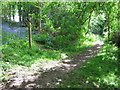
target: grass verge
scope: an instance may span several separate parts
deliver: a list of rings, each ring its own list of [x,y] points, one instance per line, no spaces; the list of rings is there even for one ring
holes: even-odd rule
[[[118,88],[119,77],[118,72],[118,61],[117,52],[118,48],[113,45],[105,44],[103,48],[97,55],[96,57],[92,59],[87,62],[86,63],[86,64],[79,68],[79,70],[72,72],[71,76],[69,77],[71,78],[66,78],[66,79],[62,81],[61,85],[55,87],[58,88],[111,88],[109,89],[114,88]]]
[[[19,35],[14,32],[15,31],[11,29],[7,31],[5,30],[3,30],[3,44],[1,48],[2,48],[2,56],[1,54],[2,60],[0,64],[0,69],[2,70],[2,74],[1,72],[0,75],[1,82],[3,81],[7,81],[8,77],[4,72],[12,68],[13,67],[20,66],[29,67],[33,65],[33,64],[37,62],[41,62],[41,60],[45,61],[56,60],[62,60],[65,55],[69,57],[71,57],[88,48],[94,44],[92,44],[95,40],[96,42],[95,38],[92,37],[94,36],[86,36],[80,39],[78,39],[78,41],[74,43],[70,43],[72,44],[68,47],[69,46],[58,48],[51,47],[51,43],[54,46],[52,42],[49,40],[54,40],[49,37],[51,36],[46,36],[49,34],[42,35],[41,33],[39,36],[37,35],[34,37],[33,35],[33,45],[31,49],[29,48],[29,44],[28,40],[27,35],[26,35],[23,37],[18,37]],[[34,42],[34,39],[40,41],[45,42],[45,44],[44,45],[38,44]],[[60,44],[59,40],[55,42],[58,46],[60,45],[56,43],[59,42]],[[47,46],[47,49],[42,49],[45,48],[46,48]],[[64,54],[63,58],[62,55],[62,54]],[[64,39],[62,39],[63,41],[64,43]],[[26,34],[28,33],[24,33]]]

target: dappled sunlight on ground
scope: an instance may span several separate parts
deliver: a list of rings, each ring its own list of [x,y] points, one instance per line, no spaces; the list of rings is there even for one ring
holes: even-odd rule
[[[69,57],[65,54],[61,54],[61,58],[64,59],[68,58]]]
[[[69,77],[70,72],[76,70],[88,60],[95,56],[99,51],[99,50],[102,46],[103,45],[96,44],[96,45],[79,54],[72,58],[68,58],[67,55],[63,54],[62,53],[63,59],[62,61],[47,61],[43,63],[38,62],[32,65],[32,70],[29,70],[29,68],[20,67],[20,71],[18,72],[14,72],[14,70],[12,74],[13,76],[6,84],[5,88],[14,88],[12,89],[17,88],[45,88],[52,87],[56,85],[59,85],[63,78],[68,77]]]
[[[98,41],[93,44],[96,44],[103,45],[104,43],[104,41]]]
[[[107,77],[106,75],[102,77],[102,79],[105,83],[107,85],[114,85],[119,86],[114,83],[118,83],[118,80],[116,80],[117,76],[113,73],[108,73]]]

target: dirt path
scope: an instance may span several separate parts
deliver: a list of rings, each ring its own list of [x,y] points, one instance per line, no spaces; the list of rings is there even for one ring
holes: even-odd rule
[[[55,85],[59,85],[63,78],[68,77],[72,73],[70,72],[76,70],[88,60],[89,60],[94,57],[98,53],[100,48],[102,48],[102,45],[98,44],[96,44],[96,45],[90,48],[89,48],[80,54],[71,59],[67,59],[60,61],[53,61],[45,63],[44,64],[42,70],[43,68],[45,72],[40,72],[35,75],[31,76],[26,77],[28,78],[22,77],[22,81],[19,76],[16,80],[18,81],[16,83],[14,79],[13,81],[12,81],[8,83],[6,83],[6,86],[2,89],[12,89],[14,90],[16,88],[22,88],[26,89],[25,88],[29,89],[36,88],[51,88],[55,86]],[[18,83],[21,82],[19,85],[15,84]],[[9,88],[8,86],[9,83]]]

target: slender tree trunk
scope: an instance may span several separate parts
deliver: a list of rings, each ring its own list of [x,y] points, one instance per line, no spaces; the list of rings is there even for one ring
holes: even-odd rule
[[[108,40],[110,40],[110,13],[108,13],[107,21],[108,23]]]
[[[25,17],[24,13],[25,15],[25,11],[23,7],[21,18],[22,17],[21,21],[24,25],[25,23],[24,24],[25,21]]]
[[[40,7],[39,11],[40,15],[39,27],[39,31],[38,32],[40,33],[42,29],[42,22],[41,21],[42,17],[41,13],[42,15],[42,9],[41,11],[42,6],[42,2],[39,3]]]
[[[93,11],[92,10],[89,16],[88,27],[88,31],[84,34],[87,35],[89,33],[90,29],[90,24],[91,16]]]
[[[9,3],[9,21],[11,21],[11,5]]]
[[[120,2],[119,0],[118,7],[118,25],[119,23],[118,28],[120,31]]]
[[[23,21],[22,20],[21,18],[22,16],[22,8],[21,10],[22,6],[21,5],[20,6],[21,2],[18,2],[18,8],[19,18],[19,22]]]
[[[1,16],[3,13],[3,21],[7,21],[8,20],[7,16],[8,12],[7,14],[6,11],[4,9],[4,5],[2,3],[1,7],[2,5],[2,8],[1,12],[2,10]]]
[[[13,22],[15,18],[15,5],[12,6],[13,12],[12,11]]]
[[[32,45],[32,29],[31,22],[29,22],[29,46],[31,49]]]

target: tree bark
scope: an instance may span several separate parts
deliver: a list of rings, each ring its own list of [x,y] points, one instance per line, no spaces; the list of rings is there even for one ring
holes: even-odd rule
[[[11,4],[9,4],[9,21],[11,21]]]
[[[88,31],[84,34],[87,35],[89,33],[90,29],[90,24],[91,16],[93,11],[92,10],[89,16],[88,27]]]
[[[29,46],[31,49],[32,45],[32,31],[31,26],[31,22],[29,22]]]
[[[22,20],[22,19],[21,16],[22,18],[22,13],[21,6],[22,8],[21,4],[20,6],[21,2],[18,2],[18,8],[19,18],[19,22],[23,21]]]
[[[110,40],[110,14],[109,12],[107,16],[109,17],[107,17],[108,27],[108,40]]]
[[[39,31],[38,32],[40,33],[42,29],[42,22],[41,21],[42,17],[41,13],[42,13],[41,7],[42,9],[42,2],[39,3],[40,9],[39,10],[40,16],[39,27]]]
[[[15,5],[12,5],[13,13],[12,11],[13,22],[15,18]]]

